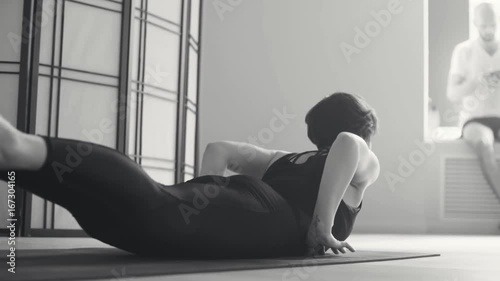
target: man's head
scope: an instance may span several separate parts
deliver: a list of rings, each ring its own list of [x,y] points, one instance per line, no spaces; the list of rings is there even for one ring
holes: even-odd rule
[[[493,5],[490,3],[482,3],[475,7],[474,14],[474,23],[482,40],[486,42],[490,42],[495,40],[496,27],[496,16]]]

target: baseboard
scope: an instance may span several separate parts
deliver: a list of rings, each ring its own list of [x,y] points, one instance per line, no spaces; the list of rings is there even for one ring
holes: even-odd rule
[[[27,236],[32,237],[90,237],[87,233],[82,230],[57,229],[31,229],[30,235]]]

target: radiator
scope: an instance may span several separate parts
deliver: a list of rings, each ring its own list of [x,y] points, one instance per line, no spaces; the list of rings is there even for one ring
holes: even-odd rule
[[[483,220],[489,220],[500,221],[500,201],[491,188],[485,178],[481,170],[479,158],[471,156],[444,156],[442,159],[442,166],[441,203],[441,217],[444,219],[460,219]],[[498,159],[499,164],[500,166],[500,159]]]

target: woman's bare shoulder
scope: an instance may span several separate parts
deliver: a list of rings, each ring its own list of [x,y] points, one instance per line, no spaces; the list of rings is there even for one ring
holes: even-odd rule
[[[266,168],[266,170],[273,165],[272,164],[274,163],[281,158],[289,154],[292,154],[293,152],[282,150],[274,150],[273,152],[274,154],[270,161],[269,162]]]
[[[339,140],[341,138],[345,141],[351,143],[356,143],[359,148],[360,156],[358,167],[356,171],[352,182],[352,186],[361,191],[363,191],[377,180],[380,173],[380,164],[378,158],[374,152],[365,140],[359,136],[352,133],[347,132],[343,132],[338,136]]]

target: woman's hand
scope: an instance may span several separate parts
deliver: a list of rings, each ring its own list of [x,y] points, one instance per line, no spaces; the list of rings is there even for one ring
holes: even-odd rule
[[[331,230],[328,231],[324,223],[321,222],[316,215],[311,224],[308,231],[306,241],[307,250],[306,251],[306,256],[310,256],[325,255],[326,251],[330,248],[332,249],[333,253],[337,254],[342,253],[346,253],[345,247],[352,252],[355,252],[354,248],[344,241],[339,241],[332,235]]]

